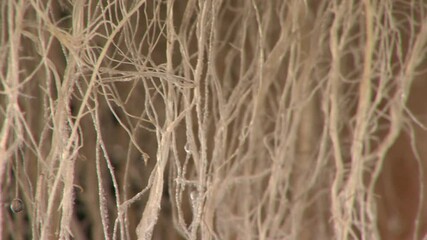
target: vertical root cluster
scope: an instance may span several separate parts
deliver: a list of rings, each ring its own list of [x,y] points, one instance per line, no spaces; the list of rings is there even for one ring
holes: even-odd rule
[[[426,137],[424,98],[427,39],[427,3],[421,0],[403,1],[278,0],[188,1],[163,0],[131,1],[5,0],[0,3],[0,223],[0,238],[67,239],[370,239],[419,239],[427,232],[424,190],[425,153],[421,144]],[[407,198],[402,198],[400,184],[406,189]],[[21,211],[9,211],[9,204]]]

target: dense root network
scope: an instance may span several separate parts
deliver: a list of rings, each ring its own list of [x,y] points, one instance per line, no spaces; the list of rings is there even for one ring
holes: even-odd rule
[[[427,137],[423,123],[427,122],[425,104],[427,32],[427,3],[422,0],[403,1],[278,0],[100,1],[5,0],[0,2],[0,204],[0,238],[5,239],[366,239],[421,239],[427,230],[424,168],[425,156],[420,143]],[[396,171],[407,180],[403,201],[395,181]]]

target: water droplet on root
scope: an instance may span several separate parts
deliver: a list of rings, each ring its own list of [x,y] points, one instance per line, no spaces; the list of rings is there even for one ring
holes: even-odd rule
[[[15,213],[17,213],[22,211],[24,207],[24,205],[21,199],[17,198],[16,198],[14,199],[13,199],[10,205],[10,209]]]
[[[190,154],[191,153],[190,150],[190,144],[188,143],[186,143],[184,147],[184,149],[186,152],[186,153]]]

